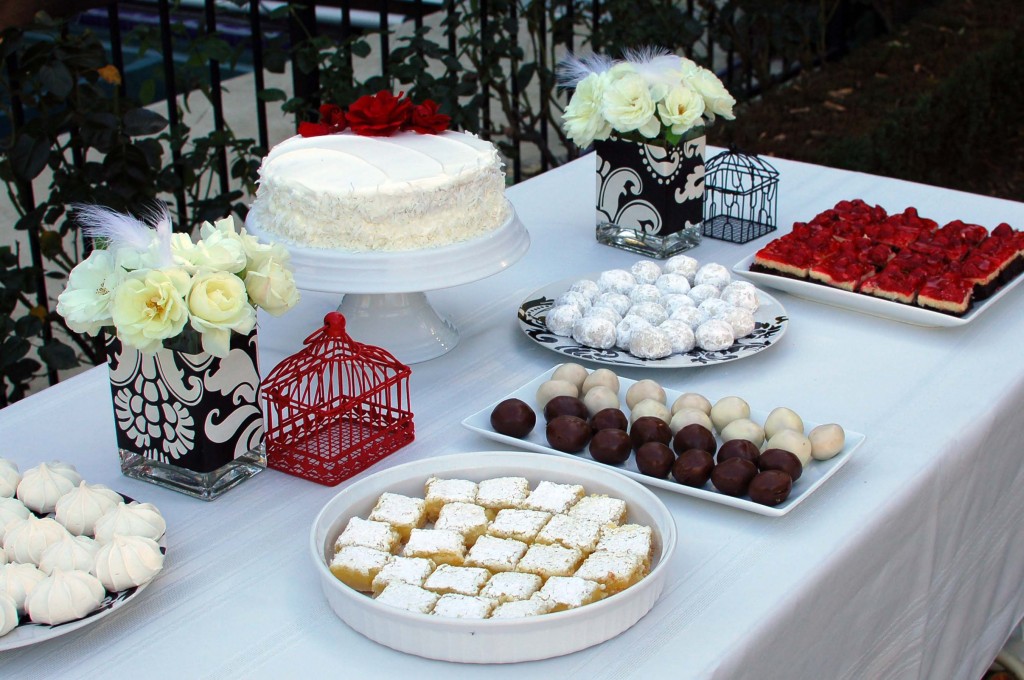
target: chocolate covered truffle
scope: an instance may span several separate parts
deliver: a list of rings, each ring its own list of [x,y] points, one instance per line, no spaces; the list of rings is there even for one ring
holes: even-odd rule
[[[757,463],[760,470],[780,470],[787,473],[794,482],[801,477],[803,466],[796,455],[789,451],[782,449],[773,448],[764,450],[758,458]]]
[[[585,420],[576,416],[568,415],[560,415],[547,422],[546,435],[549,444],[557,450],[570,453],[575,453],[580,451],[585,447],[591,436],[591,429],[589,423]]]
[[[570,396],[563,395],[554,397],[548,401],[543,410],[545,420],[549,421],[560,415],[573,415],[586,420],[590,417],[585,404],[579,398]]]
[[[655,441],[666,445],[672,440],[672,433],[667,423],[663,420],[654,416],[645,416],[639,418],[634,421],[629,431],[632,441],[634,449],[638,450],[644,444],[648,442]]]
[[[709,479],[714,467],[712,455],[704,449],[692,448],[683,451],[673,464],[671,471],[672,475],[679,483],[693,487],[703,487]]]
[[[628,431],[629,422],[627,417],[620,409],[614,408],[606,408],[596,413],[590,420],[592,430],[597,431],[605,429],[616,429],[624,431]]]
[[[747,493],[754,502],[769,506],[776,506],[783,502],[789,497],[792,487],[792,478],[786,473],[780,470],[765,470],[754,476],[749,485]]]
[[[746,494],[751,481],[758,473],[755,464],[743,458],[734,457],[721,462],[712,470],[710,478],[716,489],[725,494],[738,497]]]
[[[495,407],[490,416],[490,422],[493,429],[500,434],[520,438],[524,437],[531,432],[536,423],[536,415],[530,406],[521,400],[514,398],[510,398],[501,402]]]
[[[589,451],[592,458],[599,462],[614,465],[624,463],[629,457],[632,452],[632,444],[629,436],[624,429],[607,428],[595,432],[590,442]]]
[[[649,441],[637,449],[636,456],[636,464],[639,471],[646,475],[659,478],[665,478],[670,471],[675,460],[675,456],[670,448],[664,443],[657,441]]]
[[[758,447],[748,440],[742,439],[734,439],[723,443],[719,449],[717,456],[718,463],[721,463],[728,459],[735,457],[741,458],[755,465],[760,453]]]
[[[717,450],[717,443],[714,434],[707,428],[698,424],[691,424],[682,428],[674,435],[672,444],[675,451],[679,454],[689,449],[701,449],[713,456]]]

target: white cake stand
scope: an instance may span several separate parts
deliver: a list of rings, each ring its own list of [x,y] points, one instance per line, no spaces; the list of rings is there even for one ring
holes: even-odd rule
[[[345,315],[347,332],[358,342],[383,347],[405,364],[422,362],[445,354],[457,345],[460,336],[454,325],[434,310],[424,292],[465,284],[496,274],[518,261],[529,249],[530,241],[528,233],[510,204],[510,217],[495,231],[473,240],[442,247],[413,251],[349,252],[294,246],[263,232],[251,212],[246,222],[246,230],[264,242],[280,241],[289,248],[297,287],[302,290],[344,294],[338,310]]]

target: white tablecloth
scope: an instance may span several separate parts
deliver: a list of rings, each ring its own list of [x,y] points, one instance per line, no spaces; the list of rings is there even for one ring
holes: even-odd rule
[[[665,592],[652,611],[634,627],[603,645],[560,658],[512,666],[471,667],[426,660],[389,650],[358,635],[334,617],[321,595],[307,551],[308,531],[318,509],[338,491],[268,470],[209,505],[119,475],[105,368],[94,369],[0,412],[0,455],[17,460],[23,468],[55,458],[73,461],[87,478],[159,506],[169,522],[166,570],[134,604],[91,626],[43,644],[0,654],[0,677],[370,677],[505,678],[539,677],[608,678],[979,678],[1024,612],[1024,448],[1024,359],[1024,290],[1018,290],[964,328],[926,329],[837,309],[778,293],[792,321],[780,344],[750,359],[695,370],[620,370],[630,378],[652,377],[672,388],[718,397],[738,393],[762,412],[786,404],[811,421],[839,423],[868,437],[849,464],[788,516],[773,519],[658,490],[679,524],[679,546]],[[429,294],[462,332],[454,352],[413,367],[412,398],[417,440],[373,469],[446,453],[502,448],[459,426],[460,420],[560,362],[560,357],[528,340],[517,328],[516,309],[529,293],[547,282],[632,263],[638,256],[595,243],[593,157],[585,158],[510,189],[509,195],[532,236],[532,248],[522,261],[489,279]],[[1024,229],[1024,204],[780,160],[779,223],[808,218],[841,199],[859,197],[893,211],[912,206],[941,223],[958,218],[992,227],[1004,220]],[[264,371],[291,350],[339,300],[308,294],[301,308],[280,319],[261,319]],[[767,237],[743,246],[707,240],[693,255],[730,266],[766,242]]]

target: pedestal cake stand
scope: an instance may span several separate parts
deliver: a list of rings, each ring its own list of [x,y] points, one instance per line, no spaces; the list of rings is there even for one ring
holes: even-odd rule
[[[246,220],[246,230],[264,242],[280,241],[289,248],[297,287],[302,290],[344,294],[338,310],[345,315],[348,333],[359,342],[383,347],[404,363],[417,363],[443,355],[458,345],[459,334],[454,325],[435,311],[424,292],[470,283],[498,273],[518,261],[529,249],[530,241],[528,233],[510,204],[510,217],[496,231],[475,239],[443,247],[411,251],[348,252],[291,245],[264,232],[252,215]]]

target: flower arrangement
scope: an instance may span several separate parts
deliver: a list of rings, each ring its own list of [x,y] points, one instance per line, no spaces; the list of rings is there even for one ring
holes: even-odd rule
[[[335,104],[323,104],[319,110],[320,121],[316,122],[301,122],[299,128],[299,134],[304,137],[319,136],[341,132],[348,128],[355,134],[367,136],[389,136],[399,131],[413,131],[420,134],[438,134],[448,129],[451,121],[450,117],[439,112],[438,103],[428,99],[415,106],[401,91],[397,97],[385,89],[374,95],[366,95],[358,99],[345,110]]]
[[[562,64],[559,70],[559,84],[576,89],[563,113],[563,128],[571,140],[582,148],[596,141],[619,138],[668,147],[675,146],[690,130],[712,123],[719,116],[732,121],[735,101],[715,74],[686,58],[658,50],[628,51],[622,61],[596,55],[581,59],[572,57]]]
[[[78,205],[74,207],[86,234],[96,238],[99,246],[71,271],[65,290],[59,295],[56,309],[72,331],[94,335],[103,330],[115,334],[124,344],[149,354],[163,347],[195,352],[202,350],[221,358],[229,354],[231,333],[249,334],[256,324],[256,306],[277,317],[295,305],[299,298],[291,270],[289,253],[282,245],[261,243],[243,229],[237,231],[232,216],[200,226],[200,239],[194,242],[188,234],[172,232],[170,216],[165,206],[153,212],[143,220],[98,206]]]

